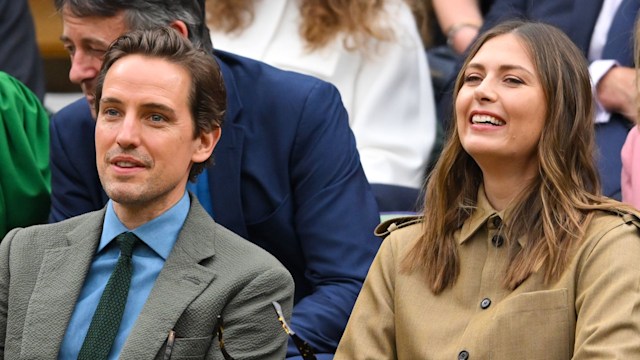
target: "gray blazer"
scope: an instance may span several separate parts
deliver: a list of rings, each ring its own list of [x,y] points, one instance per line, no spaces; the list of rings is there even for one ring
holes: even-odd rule
[[[287,270],[270,254],[215,223],[192,195],[190,211],[173,250],[165,263],[120,355],[120,359],[163,359],[169,331],[174,330],[176,338],[170,359],[223,359],[215,332],[218,315],[222,315],[224,322],[224,343],[229,354],[237,359],[283,359],[286,351],[287,337],[278,321],[271,302],[279,301],[289,318],[293,301],[293,281]],[[100,238],[105,211],[103,209],[58,223],[11,230],[0,245],[0,350],[4,359],[56,359],[59,348]]]

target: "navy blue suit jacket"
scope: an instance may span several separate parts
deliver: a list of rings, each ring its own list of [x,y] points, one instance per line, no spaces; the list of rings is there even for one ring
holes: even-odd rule
[[[216,52],[227,90],[227,110],[220,140],[213,153],[215,165],[209,169],[209,182],[214,212],[217,222],[268,251],[280,260],[291,273],[295,282],[295,304],[291,326],[320,353],[334,353],[366,274],[380,244],[372,232],[379,221],[377,206],[361,166],[353,135],[337,89],[331,85],[311,77],[275,69],[262,63],[223,52]],[[96,171],[94,131],[95,126],[85,99],[81,99],[58,112],[51,120],[52,205],[51,220],[57,221],[101,208],[107,200]],[[290,343],[288,355],[296,353]]]
[[[539,21],[553,25],[564,31],[583,52],[586,58],[588,53],[592,34],[604,0],[591,0],[587,1],[569,0],[496,0],[487,14],[481,32],[493,27],[501,21],[509,19],[518,19]],[[633,124],[619,114],[613,114],[608,123],[595,124],[597,150],[597,164],[602,183],[602,190],[605,195],[620,200],[621,196],[621,171],[622,165],[620,153],[628,132]],[[442,113],[451,114],[451,99],[449,94],[444,96],[440,108]],[[453,89],[453,79],[449,89]]]
[[[43,101],[46,90],[45,85],[45,74],[36,39],[34,24],[27,0],[0,0],[0,45],[0,69],[16,78],[26,85]]]

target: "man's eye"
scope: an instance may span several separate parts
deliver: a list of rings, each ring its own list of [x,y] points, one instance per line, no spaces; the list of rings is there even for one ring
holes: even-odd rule
[[[93,56],[101,58],[105,56],[106,51],[102,49],[90,48],[89,51]]]
[[[154,114],[150,116],[150,120],[153,122],[160,122],[165,120],[164,116],[158,114]]]
[[[107,109],[104,111],[105,115],[114,117],[117,116],[118,116],[119,112],[117,110],[113,109]]]
[[[75,47],[70,45],[65,45],[64,48],[67,53],[68,53],[72,58],[75,53]]]

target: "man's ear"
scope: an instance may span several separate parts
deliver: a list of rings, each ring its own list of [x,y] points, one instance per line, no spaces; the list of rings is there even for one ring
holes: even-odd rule
[[[183,35],[186,39],[189,36],[188,29],[186,25],[183,21],[179,20],[175,20],[168,25],[172,28],[173,28]]]
[[[219,140],[221,135],[221,128],[217,127],[210,132],[202,132],[199,136],[199,141],[197,146],[191,160],[195,163],[205,162],[210,156]]]

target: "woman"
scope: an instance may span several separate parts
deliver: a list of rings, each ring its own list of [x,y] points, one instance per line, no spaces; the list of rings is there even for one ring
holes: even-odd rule
[[[575,359],[636,358],[640,352],[640,242],[638,217],[631,208],[601,196],[594,160],[593,106],[589,76],[583,56],[563,33],[552,26],[534,23],[508,22],[491,29],[474,43],[457,79],[455,90],[455,121],[450,138],[428,184],[423,222],[393,230],[381,247],[353,311],[335,359]]]
[[[337,86],[349,116],[349,122],[355,136],[363,168],[377,198],[382,211],[415,210],[419,190],[423,185],[430,154],[434,149],[436,134],[436,117],[433,93],[425,51],[410,8],[404,0],[364,0],[342,1],[316,0],[208,0],[206,6],[213,47],[265,62],[282,69],[305,73],[329,82]]]

